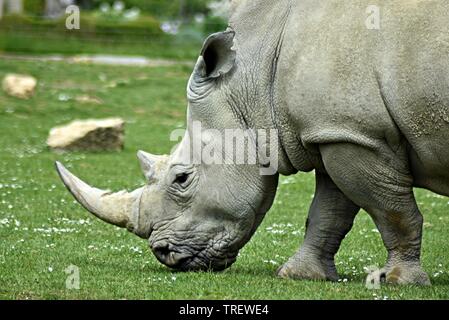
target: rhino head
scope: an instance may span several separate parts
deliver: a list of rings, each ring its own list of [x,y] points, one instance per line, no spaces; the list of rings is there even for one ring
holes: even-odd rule
[[[261,156],[253,163],[235,163],[219,164],[197,159],[199,155],[194,146],[198,139],[193,131],[195,122],[202,124],[202,132],[209,130],[215,133],[207,135],[209,149],[222,143],[218,137],[227,129],[245,127],[241,117],[235,116],[236,109],[245,103],[233,91],[232,84],[239,76],[234,45],[234,31],[229,29],[224,32],[213,34],[206,40],[189,82],[187,90],[188,101],[187,130],[180,143],[171,155],[159,156],[139,151],[138,158],[147,181],[146,185],[132,192],[113,193],[91,187],[73,175],[61,163],[55,163],[61,179],[72,194],[87,210],[104,221],[127,229],[142,238],[148,239],[150,248],[159,261],[172,268],[182,270],[223,270],[235,261],[239,251],[249,240],[271,206],[275,195],[278,179],[277,171],[268,174],[261,174],[261,168],[269,166],[270,160]],[[228,156],[223,149],[216,147],[214,156],[224,158]],[[245,145],[254,143],[255,139],[246,139]],[[205,143],[203,136],[199,142],[203,147]]]

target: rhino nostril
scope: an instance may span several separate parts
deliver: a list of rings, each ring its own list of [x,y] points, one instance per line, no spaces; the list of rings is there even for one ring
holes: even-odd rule
[[[160,245],[162,246],[157,246],[152,248],[153,253],[154,253],[159,260],[165,260],[168,255],[169,255],[170,251],[168,247],[168,245]]]
[[[183,254],[173,251],[169,249],[168,245],[160,245],[162,246],[157,246],[152,248],[152,250],[158,260],[162,263],[170,267],[175,268],[181,267],[185,261],[186,262],[189,259],[190,255]]]

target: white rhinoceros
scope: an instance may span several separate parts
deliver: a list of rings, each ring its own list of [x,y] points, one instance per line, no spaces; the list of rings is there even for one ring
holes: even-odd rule
[[[242,0],[233,2],[228,31],[211,35],[205,43],[188,85],[188,133],[171,156],[154,156],[140,151],[139,156],[148,184],[133,192],[110,193],[90,187],[57,164],[61,178],[78,201],[93,214],[107,222],[123,227],[148,240],[152,251],[161,262],[173,268],[184,270],[208,269],[221,270],[234,263],[238,252],[248,241],[271,206],[277,189],[278,176],[316,170],[316,193],[310,209],[304,243],[298,252],[278,270],[278,276],[301,279],[338,279],[334,258],[342,240],[351,228],[356,215],[362,207],[371,215],[379,230],[388,253],[387,263],[380,274],[388,281],[403,284],[431,284],[420,264],[423,219],[415,200],[412,188],[421,187],[449,197],[449,2],[421,0],[377,0],[380,17],[367,15],[371,0]],[[276,130],[278,147],[270,153],[279,155],[275,175],[261,175],[260,167],[267,167],[266,158],[253,164],[215,164],[185,161],[184,151],[189,150],[194,121],[201,122],[203,128],[221,132],[228,128]],[[371,19],[379,19],[370,25]]]

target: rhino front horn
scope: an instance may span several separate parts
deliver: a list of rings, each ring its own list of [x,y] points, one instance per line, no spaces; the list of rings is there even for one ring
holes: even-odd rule
[[[111,224],[128,229],[129,231],[134,232],[136,227],[133,218],[138,209],[140,196],[142,192],[142,188],[131,192],[122,191],[115,193],[91,187],[68,171],[61,163],[56,162],[56,168],[62,181],[78,202],[86,209],[100,219]]]

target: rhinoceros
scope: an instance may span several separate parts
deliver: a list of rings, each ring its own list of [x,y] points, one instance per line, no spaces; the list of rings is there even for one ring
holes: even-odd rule
[[[171,155],[157,156],[141,151],[137,154],[148,183],[135,191],[114,193],[91,187],[73,175],[61,163],[56,164],[60,177],[73,195],[86,209],[102,220],[128,230],[149,241],[149,246],[159,261],[171,268],[182,270],[224,270],[235,261],[241,248],[249,241],[273,203],[279,176],[314,171],[316,178],[316,191],[307,217],[305,238],[301,247],[276,273],[282,278],[324,280],[338,280],[334,257],[360,209],[364,209],[374,220],[388,253],[386,264],[379,272],[379,278],[392,283],[429,285],[430,281],[420,262],[423,219],[413,193],[414,188],[424,188],[449,197],[449,2],[420,0],[377,0],[379,19],[377,27],[370,27],[369,0],[232,0],[229,27],[225,31],[213,34],[206,39],[187,86],[187,133]],[[277,147],[270,150],[277,158],[277,165],[272,174],[261,174],[261,167],[271,167],[272,157],[258,157],[256,163],[224,164],[185,161],[184,152],[189,148],[194,122],[200,122],[205,130],[246,129],[276,130]],[[256,148],[263,147],[251,138]]]

